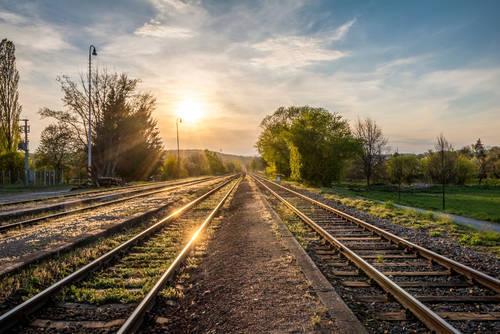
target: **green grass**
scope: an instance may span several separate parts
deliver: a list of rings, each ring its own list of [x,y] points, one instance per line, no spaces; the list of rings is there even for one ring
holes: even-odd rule
[[[500,222],[500,186],[495,186],[487,185],[455,186],[451,185],[446,187],[446,208],[445,212],[477,219],[495,222]],[[337,185],[330,188],[324,188],[325,192],[333,191],[341,195],[354,196],[358,196],[383,201],[391,201],[399,204],[431,210],[442,211],[442,197],[439,186],[428,188],[421,190],[406,191],[401,193],[401,200],[398,200],[398,196],[396,188],[391,186],[375,186],[369,191],[364,187],[348,185]]]

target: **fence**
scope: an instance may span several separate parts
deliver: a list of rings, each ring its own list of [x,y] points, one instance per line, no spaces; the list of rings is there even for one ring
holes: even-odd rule
[[[49,170],[29,170],[28,177],[30,185],[45,186],[64,184],[64,175],[63,171]],[[24,171],[0,171],[0,184],[3,185],[24,184],[25,176]]]

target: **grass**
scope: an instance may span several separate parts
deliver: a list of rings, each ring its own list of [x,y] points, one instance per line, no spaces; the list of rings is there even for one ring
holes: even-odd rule
[[[418,212],[414,210],[399,208],[395,206],[392,199],[382,203],[368,199],[364,199],[351,197],[345,193],[338,193],[335,188],[311,188],[296,182],[284,181],[283,183],[289,184],[295,187],[322,194],[324,197],[340,203],[346,206],[355,208],[359,210],[364,211],[374,216],[390,220],[394,223],[416,229],[426,230],[431,237],[451,237],[456,239],[461,245],[472,246],[493,253],[500,258],[500,234],[492,231],[480,231],[471,227],[456,223],[448,216],[435,215],[432,213],[426,213]]]
[[[500,222],[500,186],[488,185],[475,185],[459,186],[451,185],[446,187],[446,210],[443,212],[494,222]],[[339,194],[350,196],[358,196],[383,201],[390,201],[403,205],[438,211],[442,211],[442,198],[440,185],[420,190],[406,190],[401,193],[401,200],[398,200],[398,196],[396,187],[384,185],[376,185],[372,186],[370,192],[364,186],[342,185],[336,185],[331,188],[327,188]]]

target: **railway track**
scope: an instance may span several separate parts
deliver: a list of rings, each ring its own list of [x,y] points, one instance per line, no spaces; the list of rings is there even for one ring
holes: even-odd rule
[[[175,180],[171,181],[167,181],[157,182],[146,184],[127,186],[118,187],[114,187],[107,189],[98,189],[78,191],[61,194],[46,196],[42,196],[28,199],[20,200],[14,200],[8,201],[0,200],[0,210],[3,211],[7,208],[28,204],[42,202],[48,202],[60,200],[75,197],[93,196],[97,196],[108,193],[130,192],[131,190],[138,189],[143,189],[152,188],[160,186],[164,186],[179,182],[180,181]]]
[[[62,332],[75,331],[92,332],[115,331],[119,329],[119,333],[127,333],[137,329],[140,325],[144,314],[153,304],[156,296],[163,288],[189,253],[198,237],[217,214],[224,203],[240,182],[240,178],[232,177],[157,222],[103,255],[67,276],[26,301],[0,316],[0,332],[38,332],[40,327],[49,328],[51,332]]]
[[[492,333],[500,332],[500,281],[497,279],[419,246],[370,224],[335,209],[295,191],[257,176],[252,175],[260,187],[268,194],[272,204],[288,221],[296,235],[311,257],[357,316],[371,332],[400,332],[407,331],[424,332],[428,330],[443,333],[475,332]]]
[[[187,185],[193,185],[215,179],[212,177],[208,177],[196,180],[182,181],[136,189],[129,192],[119,191],[121,192],[94,197],[70,201],[31,208],[9,211],[0,213],[0,233],[4,233],[18,228],[37,224],[43,221],[62,217],[102,207],[124,202],[128,200],[152,195],[166,191],[171,191]],[[24,219],[19,221],[13,220],[15,219],[40,214],[32,218]],[[42,214],[48,212],[55,212],[56,213]],[[87,205],[80,205],[89,203]]]

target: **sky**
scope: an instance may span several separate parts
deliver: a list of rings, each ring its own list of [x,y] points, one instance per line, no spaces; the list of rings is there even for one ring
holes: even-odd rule
[[[500,144],[500,1],[409,1],[259,0],[237,1],[124,0],[94,1],[60,0],[44,1],[0,0],[0,37],[12,40],[16,46],[17,65],[20,75],[20,99],[23,106],[22,116],[31,119],[31,150],[38,145],[40,133],[52,120],[39,118],[38,110],[43,107],[62,110],[61,91],[56,81],[57,75],[69,75],[75,79],[87,70],[89,44],[96,45],[98,55],[92,59],[93,66],[126,73],[131,77],[142,79],[138,90],[153,93],[159,103],[155,115],[166,149],[176,149],[175,123],[180,110],[197,113],[200,117],[188,116],[179,128],[181,148],[206,148],[227,153],[254,155],[261,119],[281,106],[308,105],[339,113],[353,124],[359,118],[369,117],[375,120],[388,138],[391,150],[402,152],[423,152],[432,148],[436,137],[442,132],[456,149],[480,139],[488,146]]]

